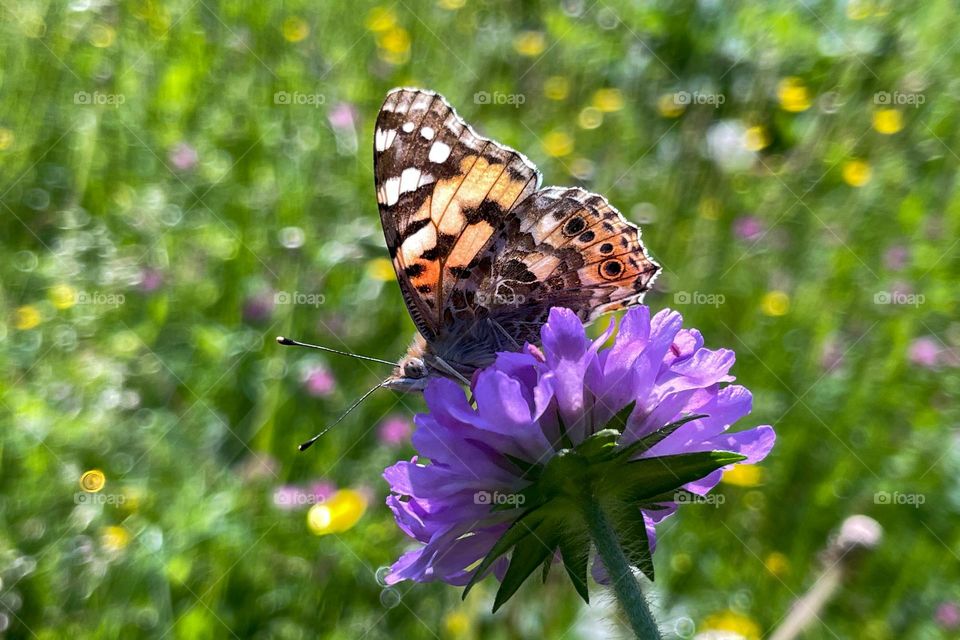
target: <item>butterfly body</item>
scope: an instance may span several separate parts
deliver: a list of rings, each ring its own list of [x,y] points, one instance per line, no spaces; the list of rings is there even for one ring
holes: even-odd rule
[[[518,351],[525,342],[536,343],[551,306],[569,307],[584,321],[641,302],[660,268],[647,256],[637,229],[602,197],[579,188],[540,187],[541,174],[523,154],[477,134],[438,93],[416,89],[395,89],[389,93],[377,119],[374,140],[374,169],[382,226],[404,300],[419,334],[385,386],[404,391],[422,390],[431,377],[444,376],[467,382],[475,371],[492,363],[498,351]]]

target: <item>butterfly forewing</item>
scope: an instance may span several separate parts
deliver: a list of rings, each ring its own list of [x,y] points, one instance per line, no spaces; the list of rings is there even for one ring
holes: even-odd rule
[[[445,325],[455,321],[455,309],[451,308],[455,292],[467,289],[471,281],[470,264],[491,242],[511,208],[536,190],[541,177],[533,165],[517,152],[482,137],[461,119],[441,95],[414,89],[396,89],[389,94],[378,117],[374,135],[374,159],[377,194],[383,228],[404,297],[419,331],[429,340],[442,335]]]

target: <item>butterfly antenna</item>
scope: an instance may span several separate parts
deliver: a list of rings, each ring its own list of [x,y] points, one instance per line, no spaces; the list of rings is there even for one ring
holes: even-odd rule
[[[326,427],[321,431],[310,439],[298,446],[299,451],[304,451],[314,444],[315,442],[327,432],[342,421],[368,397],[374,392],[384,386],[385,381],[379,383],[365,393],[352,405],[333,423]]]
[[[377,358],[355,354],[326,347],[302,342],[281,336],[277,336],[276,341],[280,344],[286,346],[295,346],[309,348],[368,361],[376,362],[393,366],[397,366],[397,363]]]

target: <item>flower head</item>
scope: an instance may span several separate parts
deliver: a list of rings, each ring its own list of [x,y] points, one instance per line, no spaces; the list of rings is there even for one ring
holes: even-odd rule
[[[937,368],[942,359],[943,351],[938,343],[933,337],[925,336],[914,339],[910,344],[908,351],[908,359],[915,365],[926,368],[932,369]]]
[[[189,171],[197,166],[199,159],[199,155],[196,149],[187,142],[180,142],[171,149],[168,154],[168,160],[177,170],[184,171]]]
[[[939,626],[947,630],[955,630],[960,628],[960,604],[952,601],[948,601],[940,604],[936,610],[935,619]]]
[[[742,216],[736,219],[733,224],[734,233],[740,239],[750,241],[759,239],[763,234],[765,230],[764,226],[761,220],[754,216],[746,215],[748,216]]]
[[[476,406],[471,404],[458,384],[441,378],[424,390],[429,413],[417,415],[413,444],[429,464],[417,458],[397,463],[384,472],[392,492],[387,501],[401,530],[423,545],[403,555],[392,567],[387,582],[441,580],[458,586],[469,583],[477,569],[525,507],[529,513],[535,474],[548,475],[552,463],[598,439],[612,423],[619,422],[617,442],[597,445],[630,457],[629,466],[646,459],[669,460],[665,456],[721,451],[741,454],[718,459],[756,463],[765,457],[774,443],[774,431],[767,425],[731,434],[728,427],[751,411],[752,394],[727,375],[735,360],[733,351],[704,349],[700,332],[683,328],[680,314],[665,309],[651,319],[649,309],[641,306],[627,311],[613,345],[603,349],[615,324],[596,340],[588,340],[582,322],[568,309],[554,308],[541,331],[542,350],[529,344],[519,353],[500,353],[493,365],[475,374],[471,387]],[[674,495],[653,494],[657,503],[635,502],[637,518],[653,549],[656,524],[676,511]],[[723,471],[719,464],[683,483],[684,496],[704,495],[718,483]],[[503,557],[489,566],[502,580],[507,565]]]
[[[379,427],[378,432],[378,437],[381,443],[390,446],[397,446],[402,444],[408,440],[411,430],[411,426],[408,419],[397,415],[388,417]]]
[[[312,366],[306,372],[304,376],[304,385],[307,391],[311,396],[320,397],[330,396],[333,393],[336,386],[336,381],[332,374],[327,368],[320,366]]]

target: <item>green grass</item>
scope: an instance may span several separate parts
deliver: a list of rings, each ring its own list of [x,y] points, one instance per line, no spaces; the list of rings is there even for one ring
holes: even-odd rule
[[[272,342],[277,333],[384,358],[401,355],[414,331],[395,283],[382,277],[385,255],[372,182],[372,121],[387,89],[413,84],[441,91],[481,130],[525,152],[545,172],[545,184],[580,184],[602,194],[643,227],[644,242],[666,270],[647,303],[677,309],[715,345],[737,350],[736,378],[756,395],[751,424],[774,423],[779,439],[755,486],[720,485],[723,506],[690,506],[662,526],[653,592],[663,627],[687,638],[730,609],[768,633],[815,580],[829,536],[849,514],[868,513],[885,527],[882,545],[861,558],[807,637],[953,638],[933,620],[939,603],[960,599],[958,348],[960,106],[958,22],[952,3],[830,2],[565,2],[579,17],[549,3],[392,3],[89,2],[28,1],[0,7],[0,482],[0,629],[19,637],[328,637],[587,638],[614,632],[603,602],[584,609],[557,571],[546,586],[528,585],[493,618],[491,584],[461,604],[457,588],[404,584],[384,592],[375,575],[408,545],[384,505],[383,467],[414,452],[381,444],[375,429],[390,414],[412,417],[423,400],[380,391],[306,455],[294,449],[385,374],[377,365],[287,350]],[[357,525],[345,532],[316,538],[306,525],[306,510],[279,511],[271,497],[278,486],[321,479],[367,492],[371,504]],[[94,468],[106,474],[102,496],[124,496],[124,504],[77,505],[80,475]],[[337,389],[325,398],[306,394],[301,373],[322,363],[334,373]],[[248,306],[277,292],[322,296],[322,304],[277,305],[255,318]],[[932,369],[910,361],[911,344],[925,336],[941,354]],[[327,117],[342,102],[355,110],[355,126],[337,130]],[[197,151],[197,166],[180,170],[170,155],[183,142]],[[924,497],[924,505],[876,504],[879,491]],[[891,290],[918,304],[876,304],[874,295]],[[301,228],[304,246],[285,248],[281,229]],[[736,234],[746,216],[760,225],[749,240]],[[276,93],[300,94],[303,104],[277,104]],[[708,104],[675,105],[678,90]],[[518,103],[477,101],[478,91]],[[257,459],[273,461],[267,471],[253,471]],[[143,273],[161,283],[147,292]]]

